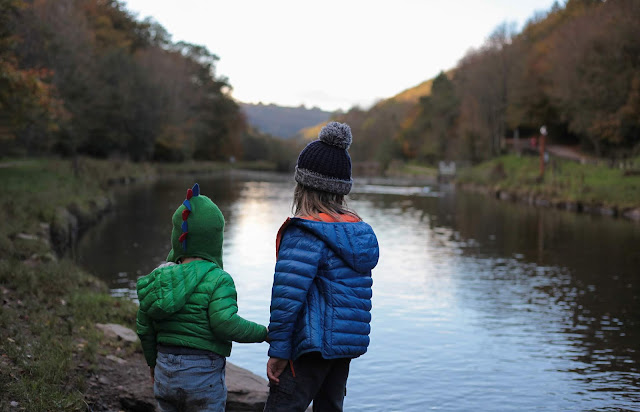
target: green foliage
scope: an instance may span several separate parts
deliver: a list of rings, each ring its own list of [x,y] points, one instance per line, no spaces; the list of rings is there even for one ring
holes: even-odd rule
[[[609,206],[615,206],[622,209],[640,207],[640,176],[625,176],[623,170],[611,168],[604,164],[582,164],[572,161],[553,158],[546,167],[544,180],[539,179],[539,158],[532,156],[523,156],[509,155],[496,158],[460,172],[457,181],[461,183],[470,183],[502,189],[515,193],[526,194],[542,195],[551,201],[572,201]]]
[[[390,155],[394,158],[401,157],[401,144],[399,140],[399,134],[402,129],[404,121],[414,107],[414,103],[390,99],[379,102],[366,112],[356,107],[344,114],[336,117],[338,121],[345,122],[350,125],[354,137],[350,152],[353,161],[376,161],[384,165],[388,163]]]
[[[635,102],[640,82],[640,63],[637,57],[640,53],[640,27],[637,23],[640,18],[640,3],[632,0],[620,0],[615,2],[571,2],[567,4],[567,13],[573,13],[570,19],[551,36],[551,60],[557,63],[551,67],[549,73],[554,86],[550,92],[570,130],[586,138],[589,145],[599,156],[618,147],[631,147],[640,144],[640,136],[637,131],[640,124],[640,112]]]
[[[133,165],[126,161],[98,161],[87,158],[81,158],[76,161],[75,172],[73,163],[68,161],[42,159],[17,162],[10,166],[0,167],[0,179],[3,183],[3,189],[0,198],[0,219],[3,223],[0,227],[0,244],[6,241],[9,248],[9,239],[14,239],[18,233],[36,234],[41,231],[40,222],[52,223],[56,221],[58,208],[73,205],[78,211],[88,211],[92,209],[108,184],[109,180],[142,176],[150,173],[151,169],[146,165]],[[31,245],[39,242],[30,241]]]
[[[10,401],[17,401],[20,407],[30,411],[73,410],[85,410],[86,406],[83,400],[85,385],[83,372],[77,373],[76,368],[86,368],[94,360],[96,344],[100,338],[93,325],[97,322],[116,322],[132,327],[135,322],[135,306],[132,302],[113,298],[106,294],[106,288],[68,261],[56,262],[30,267],[19,261],[3,259],[0,263],[0,283],[4,291],[5,304],[0,312],[0,353],[4,354],[0,371],[0,385],[3,395],[0,401],[0,409],[8,411]]]
[[[304,146],[303,143],[293,139],[289,140],[283,140],[261,133],[254,129],[250,128],[243,136],[242,141],[243,160],[248,161],[257,161],[264,160],[273,164],[273,169],[282,172],[289,172],[293,170],[298,155]]]
[[[285,159],[274,159],[281,145],[270,139],[253,142],[269,149],[251,150],[251,134],[239,107],[228,94],[231,88],[226,79],[216,75],[217,56],[201,45],[173,41],[165,29],[152,19],[137,21],[118,0],[46,0],[31,2],[0,0],[0,155],[51,153],[163,161],[257,159],[275,162],[284,169]],[[537,134],[541,125],[547,125],[552,143],[579,143],[599,156],[623,156],[640,151],[640,24],[640,2],[633,0],[572,0],[532,17],[520,34],[515,32],[513,24],[504,23],[498,26],[480,49],[470,51],[454,69],[378,103],[368,110],[354,108],[345,113],[334,113],[333,120],[350,123],[355,138],[351,151],[354,161],[376,161],[386,165],[398,158],[435,162],[443,158],[478,162],[504,153],[505,139],[517,129],[523,139]],[[317,136],[318,127],[303,131],[303,138],[309,140]]]
[[[95,322],[113,322],[134,327],[136,308],[133,302],[110,297],[105,285],[79,268],[70,260],[57,260],[48,242],[49,234],[41,223],[54,223],[57,208],[73,206],[78,209],[90,209],[94,203],[105,195],[102,188],[109,180],[146,173],[145,166],[116,161],[104,162],[87,159],[78,159],[79,174],[75,178],[72,162],[55,160],[34,160],[1,164],[0,177],[4,187],[0,195],[0,279],[0,295],[3,300],[0,313],[0,410],[55,411],[83,411],[87,408],[83,394],[86,388],[85,378],[90,373],[101,334],[95,330]],[[17,408],[10,402],[18,402]]]
[[[540,126],[547,125],[550,143],[577,144],[597,155],[623,158],[640,152],[640,59],[640,2],[633,0],[604,1],[596,0],[570,0],[563,7],[557,3],[547,12],[534,15],[520,33],[516,33],[513,24],[504,23],[498,26],[481,48],[469,52],[453,70],[377,104],[367,111],[355,108],[335,119],[351,124],[355,136],[352,150],[355,160],[376,160],[392,141],[402,149],[395,156],[431,163],[444,159],[461,160],[476,163],[498,156],[506,150],[505,140],[517,131],[521,139],[539,135]],[[317,134],[313,128],[305,136]]]
[[[632,0],[622,0],[610,2],[574,0],[567,2],[564,8],[556,6],[548,13],[530,21],[521,34],[513,36],[509,41],[488,42],[484,48],[466,57],[456,72],[457,89],[462,101],[460,128],[472,131],[484,146],[490,141],[493,154],[499,153],[497,141],[504,137],[508,129],[518,128],[525,135],[536,135],[540,125],[547,125],[552,141],[572,143],[578,141],[599,156],[631,151],[640,144],[638,125],[640,115],[638,111],[635,85],[640,83],[640,64],[637,57],[640,53],[640,30],[637,22],[640,17],[640,3]]]
[[[245,127],[239,108],[228,95],[229,86],[225,79],[216,76],[215,67],[218,57],[202,46],[185,43],[172,43],[165,29],[151,20],[138,21],[116,0],[46,0],[34,2],[0,0],[2,15],[0,37],[0,139],[11,139],[27,153],[48,153],[55,151],[66,155],[85,154],[98,157],[126,157],[136,161],[153,159],[180,160],[195,157],[202,159],[221,159],[240,155],[240,136]]]
[[[13,0],[0,0],[0,155],[13,154],[18,146],[31,152],[51,149],[52,141],[49,136],[58,129],[58,122],[64,120],[66,113],[56,95],[56,90],[48,82],[52,75],[51,71],[45,68],[25,68],[20,66],[16,50],[20,43],[14,34],[20,22],[19,15],[24,5],[21,1]]]
[[[454,85],[445,73],[441,72],[433,81],[430,95],[424,96],[419,100],[419,113],[416,121],[408,128],[403,130],[400,138],[403,144],[404,154],[409,159],[418,159],[433,164],[440,159],[455,157],[452,151],[454,145],[450,143],[455,139],[455,130],[458,114],[458,99],[455,93]]]

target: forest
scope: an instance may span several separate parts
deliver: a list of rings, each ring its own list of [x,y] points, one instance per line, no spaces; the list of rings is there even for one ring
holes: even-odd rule
[[[284,158],[303,142],[279,140],[250,127],[239,105],[232,97],[229,81],[215,72],[218,56],[201,45],[172,41],[171,35],[153,19],[138,20],[117,0],[0,0],[0,156],[81,155],[103,158],[121,157],[137,161],[229,160],[272,160],[286,167]],[[626,158],[640,153],[640,24],[640,2],[633,0],[569,0],[531,17],[519,33],[513,24],[501,23],[479,49],[468,52],[457,64],[430,80],[430,92],[407,99],[389,98],[366,110],[356,107],[332,117],[350,124],[355,137],[351,152],[355,161],[376,161],[386,166],[394,160],[433,164],[442,159],[479,163],[503,153],[509,138],[535,136],[542,125],[546,125],[551,142],[576,145],[598,157]]]
[[[122,157],[137,161],[180,161],[186,159],[224,160],[243,157],[243,146],[259,137],[271,146],[278,145],[275,140],[259,134],[248,127],[237,103],[230,96],[231,87],[226,79],[216,74],[217,56],[202,46],[183,42],[172,42],[171,36],[163,27],[151,20],[138,21],[117,0],[0,0],[0,140],[0,156],[57,154],[68,156],[79,154],[100,158]]]
[[[356,107],[337,119],[350,123],[355,136],[366,136],[366,142],[353,141],[352,155],[357,159],[379,161],[386,165],[392,160],[400,159],[432,164],[441,159],[466,161],[476,163],[495,157],[505,151],[507,141],[516,134],[521,138],[538,136],[541,125],[547,125],[548,139],[557,144],[575,145],[594,156],[621,159],[640,155],[640,18],[640,2],[633,0],[569,0],[563,5],[555,4],[549,11],[533,16],[518,34],[510,23],[500,24],[479,49],[468,52],[455,67],[442,72],[428,83],[430,93],[408,100],[405,93],[380,102],[367,111]]]

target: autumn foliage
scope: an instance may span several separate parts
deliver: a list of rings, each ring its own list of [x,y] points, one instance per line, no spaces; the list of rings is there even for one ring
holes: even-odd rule
[[[563,7],[556,3],[549,11],[533,16],[519,33],[513,25],[505,23],[498,26],[479,49],[468,52],[455,67],[432,80],[430,93],[411,102],[400,97],[411,94],[406,92],[377,104],[367,111],[355,108],[337,119],[351,122],[354,135],[363,136],[362,140],[354,141],[353,151],[357,160],[377,160],[385,164],[390,156],[430,163],[445,159],[479,162],[504,153],[506,140],[518,134],[520,138],[538,136],[541,125],[546,125],[553,143],[578,145],[597,156],[624,157],[640,154],[640,10],[640,2],[636,0],[568,0]]]
[[[248,127],[237,104],[230,96],[231,85],[215,72],[218,57],[201,45],[173,41],[164,28],[152,20],[137,21],[118,0],[0,0],[0,155],[49,153],[84,154],[99,157],[123,156],[136,160],[158,160],[260,158],[265,153],[282,153],[281,144]],[[475,163],[504,153],[507,138],[537,136],[541,126],[546,124],[551,142],[578,145],[598,156],[621,157],[638,155],[640,146],[640,0],[568,0],[532,17],[518,33],[513,24],[500,24],[480,48],[468,52],[455,67],[422,84],[364,110],[356,107],[333,118],[349,123],[356,138],[350,152],[356,161],[377,161],[384,167],[396,159],[434,163],[440,160],[464,160]],[[314,139],[317,128],[307,129]],[[283,164],[282,156],[272,158]]]
[[[241,155],[245,123],[238,106],[229,96],[230,86],[226,80],[216,75],[215,68],[218,57],[202,46],[182,42],[174,43],[165,29],[151,20],[139,21],[127,12],[118,0],[0,0],[0,136],[4,141],[0,154],[80,153],[100,157],[120,156],[138,160],[179,160],[187,158],[200,158],[218,160]]]

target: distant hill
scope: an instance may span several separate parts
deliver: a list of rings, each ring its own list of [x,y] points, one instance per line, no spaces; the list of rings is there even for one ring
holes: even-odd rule
[[[328,121],[332,113],[316,108],[307,109],[303,106],[297,107],[285,107],[272,104],[256,104],[240,103],[242,111],[246,114],[248,123],[262,132],[267,133],[273,136],[288,139],[294,137],[302,129]]]
[[[405,90],[391,98],[394,100],[413,103],[417,103],[420,98],[421,97],[429,95],[431,92],[431,87],[434,79],[430,79],[423,82],[418,85],[411,88]]]
[[[350,112],[335,116],[335,121],[348,122],[351,126],[353,131],[359,133],[367,129],[371,130],[379,127],[381,122],[386,122],[386,118],[392,118],[394,124],[389,131],[391,133],[388,137],[393,137],[403,128],[407,127],[414,121],[417,114],[417,105],[420,98],[426,96],[430,95],[433,79],[429,79],[419,84],[405,90],[390,98],[381,100],[368,110],[364,111],[354,108]],[[298,133],[303,141],[310,141],[316,139],[320,130],[325,125],[320,123],[305,128]],[[360,138],[366,139],[368,134],[366,134]],[[450,76],[452,71],[447,72]]]
[[[393,106],[396,112],[401,106],[400,113],[394,114],[402,124],[401,127],[406,127],[413,122],[417,113],[417,104],[420,98],[426,96],[430,95],[433,79],[429,79],[419,84],[405,90],[387,99],[380,100],[370,109],[364,113],[364,117],[375,116],[379,115],[380,111],[384,112],[392,106]],[[322,119],[321,121],[304,127],[297,131],[296,137],[308,142],[316,139],[321,129],[325,124],[328,119]],[[350,118],[345,112],[341,114],[335,114],[331,120],[346,122]],[[446,72],[450,77],[454,71],[450,70]],[[375,119],[370,119],[371,124],[375,123]],[[351,111],[355,110],[363,113],[358,109],[355,108]]]

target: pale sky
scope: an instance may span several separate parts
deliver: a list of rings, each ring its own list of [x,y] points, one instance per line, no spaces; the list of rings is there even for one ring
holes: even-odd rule
[[[514,22],[519,30],[535,12],[549,10],[555,0],[309,0],[124,0],[126,7],[140,19],[151,16],[168,30],[175,42],[182,40],[203,45],[220,57],[216,74],[227,77],[233,89],[232,95],[237,100],[250,103],[273,103],[284,106],[316,106],[326,110],[347,110],[356,105],[365,108],[378,100],[392,96],[455,66],[468,50],[480,46],[497,25],[503,22]]]

